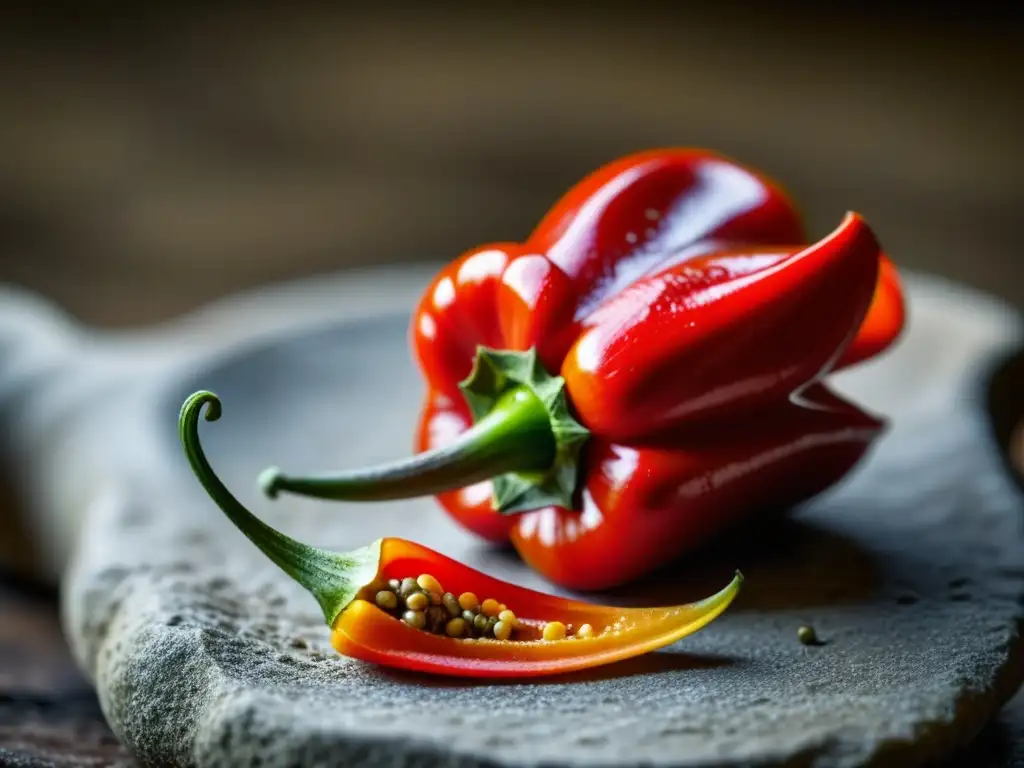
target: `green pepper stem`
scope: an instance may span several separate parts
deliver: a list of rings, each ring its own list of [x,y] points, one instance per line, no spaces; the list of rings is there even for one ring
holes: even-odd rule
[[[493,488],[493,507],[500,514],[510,514],[551,506],[574,508],[577,498],[580,452],[590,432],[573,417],[566,394],[564,378],[547,373],[534,350],[520,351],[496,350],[478,347],[470,375],[459,385],[475,424],[449,445],[430,450],[410,458],[368,469],[300,477],[286,475],[275,467],[263,471],[259,483],[270,498],[283,491],[312,497],[340,501],[380,501],[439,494],[490,480]]]
[[[260,520],[241,504],[222,482],[211,467],[201,446],[198,433],[198,422],[204,405],[206,421],[217,421],[222,413],[221,400],[211,391],[199,391],[187,398],[182,407],[179,418],[179,436],[192,470],[209,495],[236,527],[272,561],[316,598],[324,612],[326,621],[330,625],[365,585],[376,579],[380,556],[380,541],[348,553],[336,553],[316,548],[290,538]]]
[[[265,469],[260,478],[260,484],[267,496],[274,497],[281,491],[317,498],[344,501],[380,501],[432,495],[461,488],[510,472],[542,472],[549,469],[555,461],[557,447],[548,410],[542,401],[529,387],[522,385],[511,389],[500,396],[491,410],[453,443],[406,459],[371,468],[334,474],[291,477],[274,468]]]

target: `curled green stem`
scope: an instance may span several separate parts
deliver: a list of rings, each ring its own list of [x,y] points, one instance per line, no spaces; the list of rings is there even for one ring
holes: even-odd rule
[[[337,615],[348,605],[362,587],[375,577],[379,561],[380,541],[349,553],[334,553],[316,548],[290,538],[260,520],[241,504],[222,482],[211,467],[200,444],[198,425],[204,406],[206,421],[219,420],[222,412],[221,400],[214,393],[200,390],[187,398],[182,406],[179,417],[179,436],[187,459],[196,477],[212,499],[237,528],[271,560],[287,574],[313,594],[320,604],[328,623],[332,624]]]

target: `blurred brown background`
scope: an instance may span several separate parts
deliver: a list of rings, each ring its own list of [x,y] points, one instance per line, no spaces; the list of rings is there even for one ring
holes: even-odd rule
[[[377,10],[326,10],[301,5],[172,12],[159,2],[145,11],[9,12],[0,30],[0,279],[38,288],[90,322],[113,325],[161,320],[222,294],[261,283],[351,265],[451,257],[481,241],[523,238],[550,203],[583,174],[625,152],[669,143],[711,146],[775,175],[801,201],[815,234],[824,234],[850,208],[864,213],[901,264],[951,276],[1024,306],[1024,271],[1019,234],[1022,185],[1021,111],[1024,59],[1018,3],[924,12],[904,3],[857,15],[846,4],[809,11],[784,4],[581,5],[493,7],[457,12],[428,4],[389,5]]]

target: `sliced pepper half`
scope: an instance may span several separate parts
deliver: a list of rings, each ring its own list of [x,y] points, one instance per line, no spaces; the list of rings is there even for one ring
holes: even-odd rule
[[[353,552],[337,553],[315,548],[286,536],[255,517],[229,491],[210,466],[200,445],[197,425],[204,408],[208,422],[221,416],[221,402],[213,392],[201,391],[190,396],[182,406],[179,421],[180,438],[194,474],[223,512],[261,551],[316,598],[332,631],[332,644],[343,655],[383,666],[452,676],[498,678],[542,676],[582,670],[634,657],[667,646],[709,624],[727,608],[739,591],[743,579],[739,571],[722,591],[696,603],[658,608],[621,608],[591,604],[534,591],[498,580],[411,541],[385,537]],[[515,629],[508,639],[463,634],[457,637],[419,627],[380,605],[391,592],[388,586],[426,575],[435,583],[457,588],[459,593],[486,596],[483,607],[489,602],[515,612]],[[545,639],[551,626],[559,628],[558,639]]]

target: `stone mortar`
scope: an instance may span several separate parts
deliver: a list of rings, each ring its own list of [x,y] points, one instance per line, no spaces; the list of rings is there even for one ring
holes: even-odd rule
[[[224,398],[224,417],[202,431],[211,461],[253,511],[294,536],[325,546],[354,547],[380,535],[405,535],[521,585],[551,590],[512,556],[485,548],[454,526],[430,501],[376,504],[369,515],[344,505],[258,498],[253,479],[266,464],[308,467],[353,466],[405,454],[422,386],[409,358],[402,314],[428,277],[422,273],[338,277],[234,300],[181,323],[129,336],[94,335],[39,307],[19,310],[39,322],[12,330],[0,312],[0,346],[12,351],[0,365],[0,410],[18,494],[32,504],[27,526],[48,545],[43,576],[56,577],[73,551],[64,579],[64,624],[77,659],[95,684],[111,727],[144,764],[189,766],[425,765],[908,766],[941,757],[970,740],[1017,688],[1024,674],[1020,629],[1024,591],[1024,506],[993,445],[979,406],[984,368],[1021,337],[1018,317],[985,299],[926,277],[910,278],[911,332],[890,356],[835,379],[838,388],[894,420],[891,432],[853,476],[782,523],[736,538],[630,589],[591,598],[630,603],[678,602],[703,596],[723,585],[736,566],[748,577],[741,597],[721,620],[664,652],[585,674],[509,685],[442,680],[378,669],[335,655],[313,600],[268,563],[218,512],[191,477],[176,439],[176,412],[187,393],[212,388]],[[795,637],[799,624],[813,623],[825,645],[806,648]],[[27,333],[53,343],[26,346]]]

